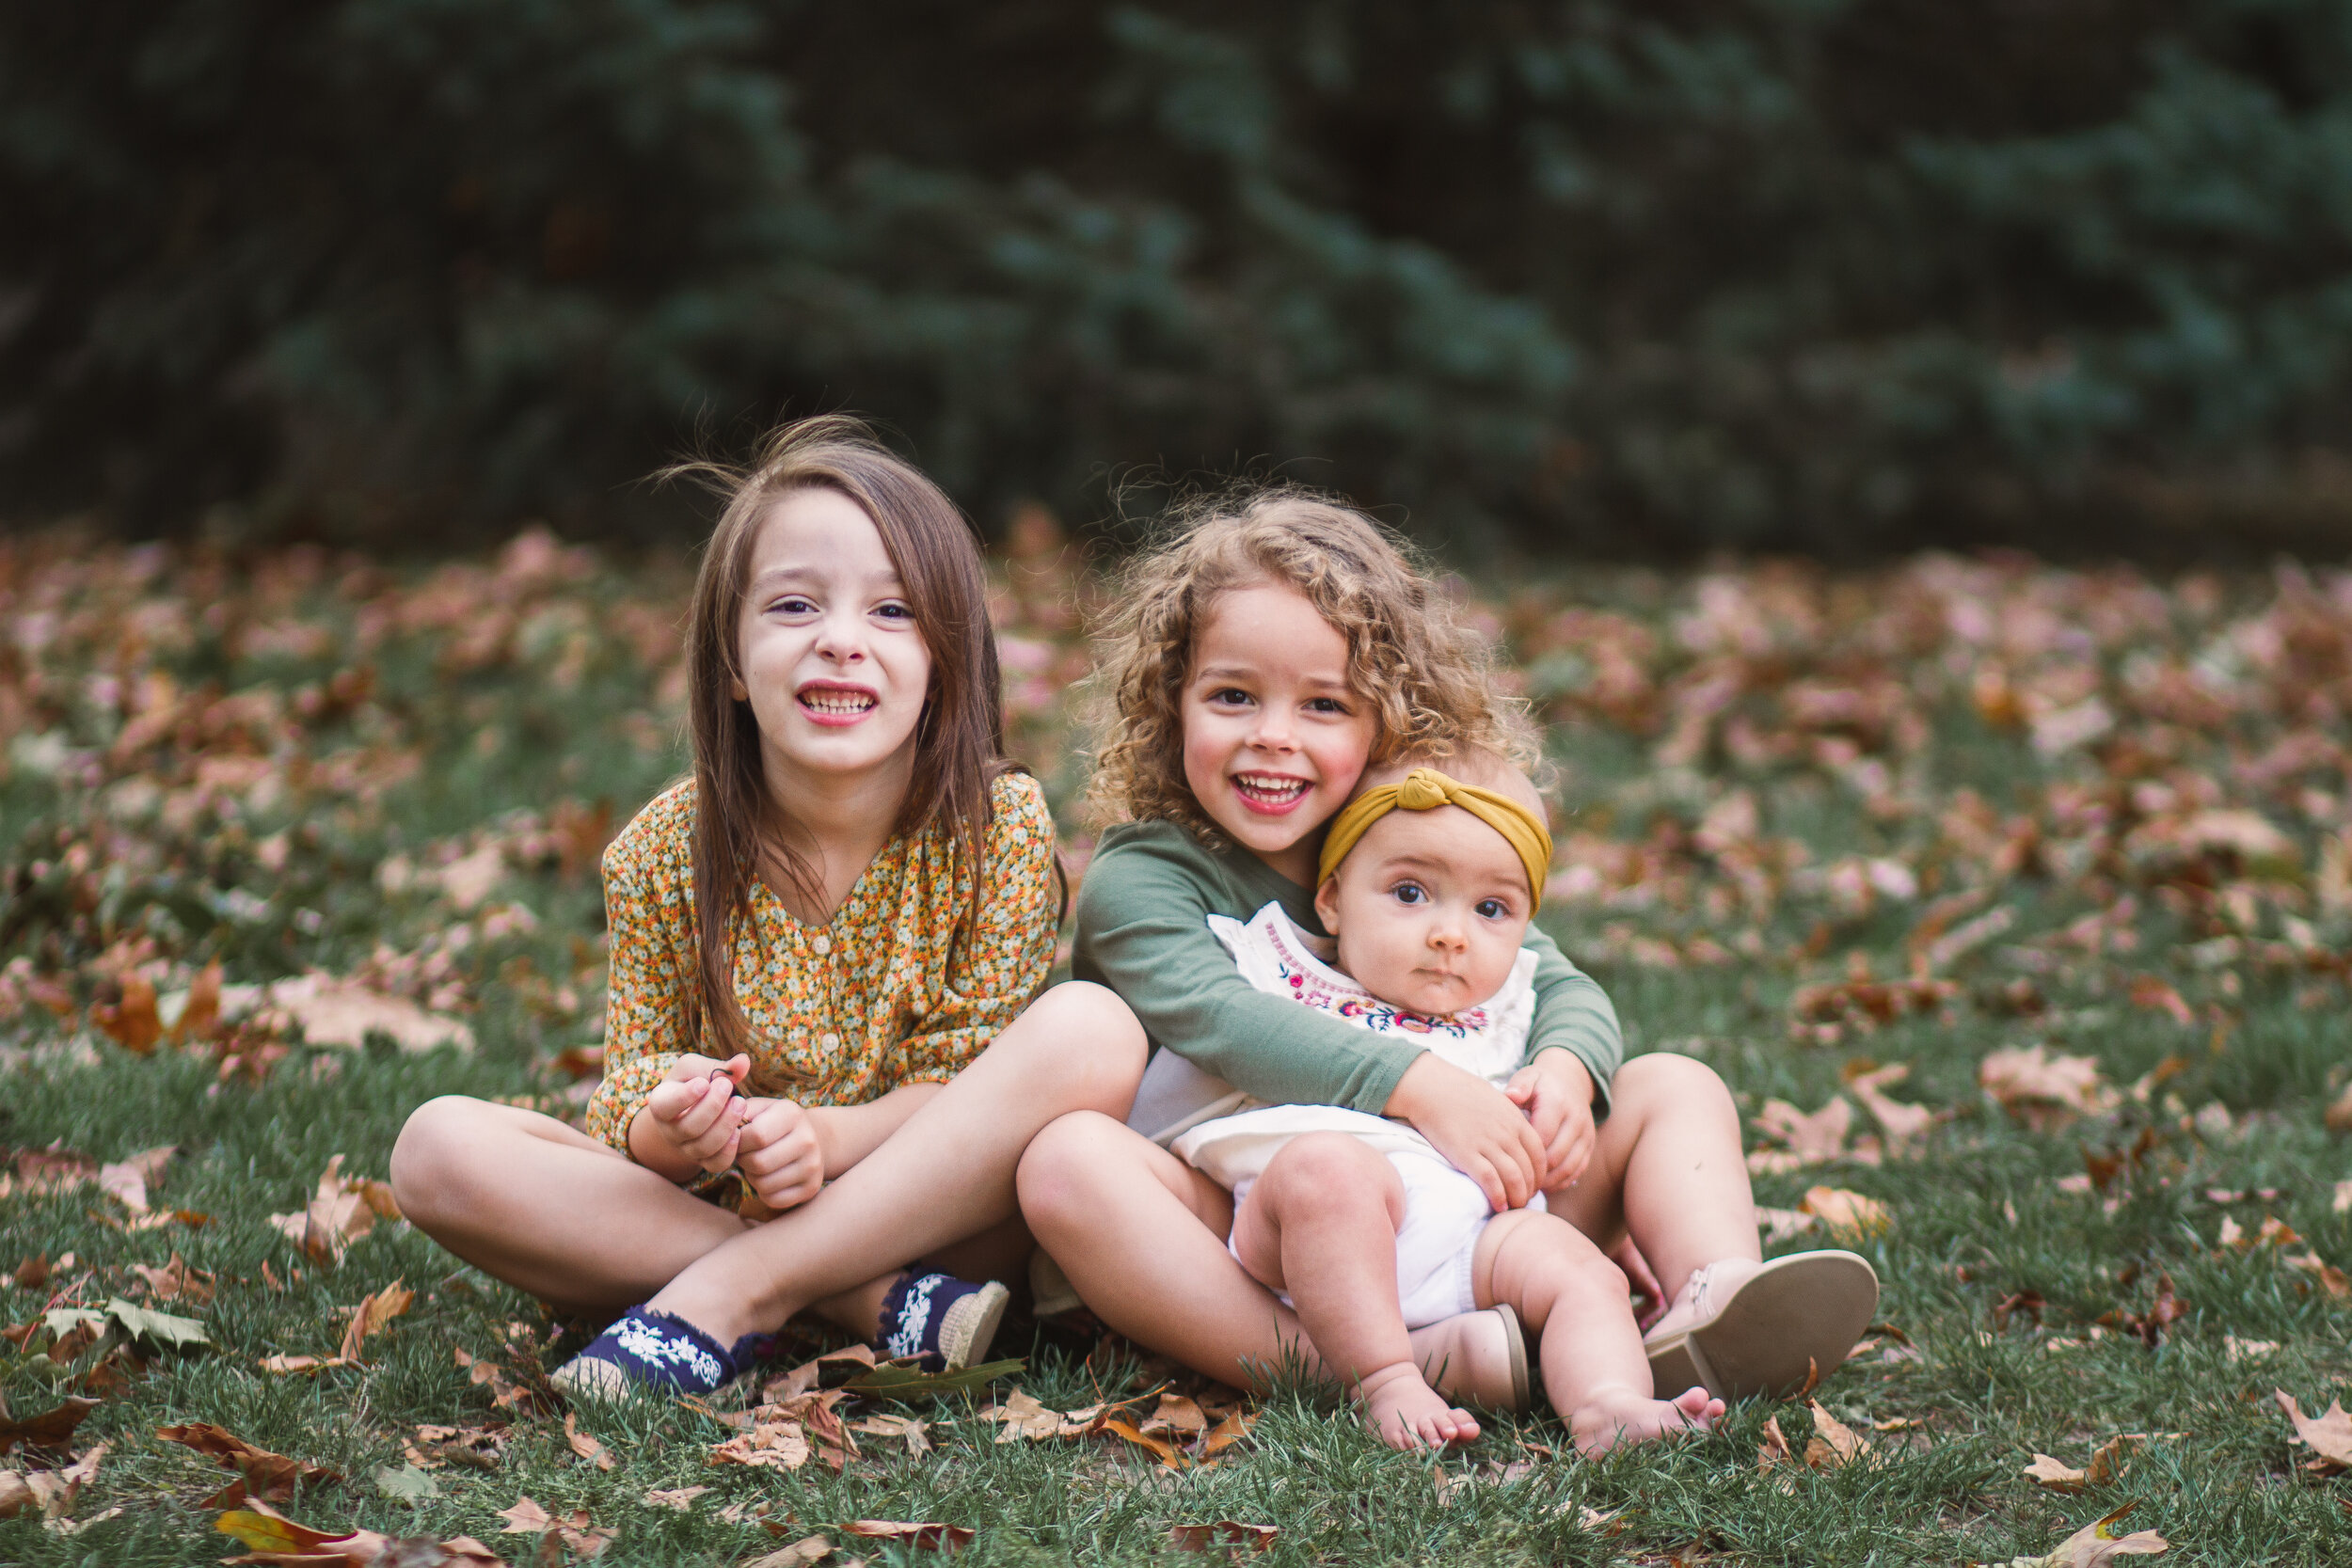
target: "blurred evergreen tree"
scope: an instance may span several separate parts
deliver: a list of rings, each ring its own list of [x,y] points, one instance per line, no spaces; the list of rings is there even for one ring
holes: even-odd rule
[[[184,527],[217,505],[257,529],[405,541],[544,513],[579,531],[664,528],[675,507],[630,483],[697,436],[724,447],[780,412],[846,405],[884,419],[984,519],[1028,494],[1095,515],[1105,473],[1291,460],[1286,471],[1472,536],[1609,548],[1899,546],[1928,539],[2248,539],[2338,546],[2352,535],[2346,362],[2352,341],[2352,9],[2325,0],[87,0],[0,11],[0,506],[19,519],[90,505],[136,529]]]

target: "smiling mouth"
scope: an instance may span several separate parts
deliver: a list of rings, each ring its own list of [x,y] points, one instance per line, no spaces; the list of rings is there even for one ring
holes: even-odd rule
[[[799,703],[814,715],[833,719],[843,719],[858,717],[869,712],[878,705],[878,699],[871,693],[845,688],[808,688],[797,694]]]
[[[1297,804],[1311,788],[1308,781],[1278,775],[1246,773],[1232,775],[1232,784],[1245,802],[1259,810],[1276,812],[1284,811]]]

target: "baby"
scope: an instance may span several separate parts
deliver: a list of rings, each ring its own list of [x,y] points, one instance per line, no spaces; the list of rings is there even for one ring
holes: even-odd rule
[[[1476,1421],[1436,1393],[1411,1356],[1406,1329],[1480,1308],[1502,1307],[1538,1335],[1544,1388],[1585,1452],[1709,1423],[1725,1406],[1700,1386],[1659,1401],[1622,1273],[1578,1229],[1534,1204],[1497,1215],[1481,1189],[1407,1123],[1330,1105],[1268,1105],[1234,1095],[1172,1139],[1172,1150],[1234,1194],[1231,1250],[1248,1273],[1293,1305],[1322,1359],[1359,1391],[1369,1423],[1394,1448],[1438,1446],[1476,1436]],[[1518,768],[1490,754],[1451,759],[1458,777],[1405,763],[1371,770],[1327,831],[1314,909],[1337,944],[1308,936],[1273,902],[1244,924],[1213,914],[1209,921],[1252,985],[1372,1029],[1413,1034],[1445,1060],[1502,1088],[1520,1066],[1533,1010],[1535,953],[1521,950],[1552,851],[1540,797]]]

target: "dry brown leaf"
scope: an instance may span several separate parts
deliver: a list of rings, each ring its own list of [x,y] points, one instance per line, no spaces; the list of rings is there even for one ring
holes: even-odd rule
[[[2087,1471],[2089,1482],[2092,1485],[2112,1485],[2119,1480],[2125,1461],[2130,1453],[2147,1440],[2145,1433],[2124,1433],[2111,1438],[2093,1453]]]
[[[812,1535],[744,1564],[742,1568],[807,1568],[831,1554],[833,1548],[829,1540],[821,1535]]]
[[[1181,1442],[1206,1431],[1210,1423],[1198,1403],[1188,1396],[1173,1393],[1164,1393],[1154,1413],[1141,1423],[1140,1430],[1148,1434],[1158,1435],[1173,1433]]]
[[[9,1453],[20,1442],[29,1447],[64,1451],[73,1433],[100,1402],[90,1398],[70,1397],[50,1410],[29,1418],[0,1418],[0,1454]]]
[[[1100,1430],[1110,1433],[1152,1453],[1164,1466],[1171,1470],[1184,1468],[1187,1458],[1180,1448],[1157,1436],[1146,1433],[1122,1418],[1109,1418],[1101,1422]]]
[[[2087,1471],[2071,1466],[2053,1457],[2036,1452],[2030,1465],[2024,1469],[2024,1474],[2047,1489],[2075,1495],[2085,1490],[2089,1483]]]
[[[315,1046],[363,1047],[371,1035],[384,1034],[405,1052],[424,1052],[446,1043],[469,1053],[475,1044],[470,1027],[459,1020],[428,1011],[413,1003],[372,990],[360,981],[314,973],[270,985],[264,1019],[298,1030],[306,1043]]]
[[[1908,1063],[1898,1063],[1851,1075],[1846,1082],[1848,1089],[1879,1124],[1891,1148],[1921,1138],[1938,1118],[1935,1112],[1928,1108],[1895,1101],[1883,1091],[1908,1078],[1911,1069]]]
[[[341,1481],[339,1471],[258,1448],[219,1426],[207,1423],[191,1423],[156,1428],[157,1438],[183,1445],[215,1458],[221,1466],[237,1472],[251,1494],[275,1503],[290,1500],[299,1483]]]
[[[196,1304],[209,1303],[215,1294],[214,1276],[204,1272],[192,1270],[175,1250],[167,1263],[161,1267],[133,1264],[130,1270],[143,1280],[150,1297],[158,1301],[186,1300]]]
[[[882,1414],[869,1417],[849,1423],[849,1431],[886,1438],[894,1437],[902,1441],[911,1456],[919,1457],[930,1451],[932,1447],[927,1436],[928,1423],[918,1418],[901,1415]]]
[[[868,1519],[852,1521],[842,1528],[850,1535],[898,1544],[916,1550],[955,1550],[973,1542],[975,1532],[970,1528],[941,1523],[916,1523]]]
[[[1200,1444],[1199,1452],[1203,1459],[1212,1459],[1248,1438],[1257,1419],[1256,1413],[1237,1412],[1227,1416],[1204,1435]]]
[[[601,1442],[591,1434],[580,1433],[577,1427],[577,1413],[568,1411],[564,1416],[564,1429],[567,1444],[577,1455],[601,1470],[611,1471],[616,1463]]]
[[[28,1507],[36,1506],[39,1500],[37,1495],[21,1473],[12,1469],[0,1470],[0,1518],[12,1518]]]
[[[319,1181],[315,1195],[304,1212],[268,1215],[268,1222],[316,1261],[338,1265],[352,1243],[371,1232],[378,1218],[400,1219],[398,1205],[388,1183],[370,1179],[343,1177],[341,1172],[343,1156],[334,1155]]]
[[[1178,1551],[1191,1553],[1208,1552],[1223,1546],[1232,1555],[1262,1553],[1270,1548],[1279,1532],[1277,1526],[1249,1524],[1228,1520],[1219,1520],[1209,1524],[1180,1524],[1169,1527],[1169,1540]]]
[[[114,1196],[134,1213],[146,1213],[150,1208],[148,1187],[177,1154],[177,1146],[163,1146],[100,1167],[97,1179],[101,1190]]]
[[[674,1489],[649,1489],[641,1499],[645,1506],[666,1508],[683,1512],[690,1512],[693,1499],[709,1492],[711,1488],[703,1484]]]
[[[2328,1105],[2324,1114],[2324,1123],[2329,1132],[2338,1135],[2352,1134],[2352,1083],[2348,1083],[2341,1093]]]
[[[552,1527],[553,1521],[541,1505],[525,1494],[507,1509],[497,1512],[497,1516],[508,1521],[501,1533],[531,1533],[543,1532]]]
[[[93,1006],[90,1012],[92,1025],[128,1050],[139,1055],[151,1054],[163,1034],[156,990],[151,979],[135,974],[123,979],[120,1000],[116,1004]]]
[[[2037,1132],[2058,1131],[2080,1116],[2103,1114],[2121,1101],[2117,1091],[2105,1080],[2095,1060],[2086,1056],[2050,1055],[2042,1044],[2026,1048],[1995,1051],[1979,1063],[1979,1079],[1981,1087],[2016,1119]]]
[[[1807,1116],[1787,1101],[1775,1099],[1767,1101],[1755,1119],[1759,1131],[1788,1146],[1782,1150],[1760,1150],[1748,1155],[1749,1169],[1759,1173],[1791,1170],[1837,1159],[1843,1155],[1853,1115],[1852,1106],[1841,1097],[1834,1097],[1820,1110]]]
[[[1763,1430],[1763,1441],[1759,1444],[1757,1465],[1758,1471],[1768,1471],[1779,1466],[1794,1463],[1794,1455],[1775,1417],[1767,1418]]]
[[[1838,1468],[1868,1454],[1871,1447],[1867,1440],[1835,1418],[1816,1402],[1808,1401],[1807,1407],[1814,1423],[1814,1433],[1806,1448],[1804,1461],[1809,1467],[1819,1470]]]
[[[338,1359],[349,1364],[358,1364],[362,1345],[367,1338],[380,1331],[393,1320],[406,1313],[414,1300],[414,1291],[405,1288],[405,1281],[395,1280],[392,1284],[368,1295],[352,1311],[352,1318],[338,1351]]]
[[[1801,1212],[1818,1219],[1829,1231],[1846,1238],[1864,1238],[1885,1231],[1891,1224],[1891,1214],[1883,1204],[1859,1193],[1817,1185],[1807,1190],[1800,1204]]]
[[[2129,998],[2132,1005],[2142,1009],[2164,1012],[2177,1023],[2186,1026],[2195,1023],[2195,1015],[2177,989],[2157,975],[2143,974],[2133,977],[2129,990]]]
[[[734,1465],[779,1470],[797,1470],[814,1457],[815,1449],[802,1425],[792,1421],[761,1421],[752,1430],[712,1447],[707,1462],[714,1465]]]
[[[2113,1534],[2113,1524],[2137,1507],[2137,1502],[2129,1502],[2074,1534],[2044,1557],[2030,1559],[2014,1559],[2003,1568],[2104,1568],[2120,1556],[2156,1555],[2168,1551],[2169,1544],[2156,1531],[2138,1531],[2123,1537]]]
[[[2316,1417],[2304,1417],[2296,1402],[2282,1390],[2274,1390],[2274,1397],[2294,1426],[2299,1440],[2329,1465],[2339,1468],[2352,1467],[2352,1420],[2339,1402],[2332,1401],[2327,1411]]]

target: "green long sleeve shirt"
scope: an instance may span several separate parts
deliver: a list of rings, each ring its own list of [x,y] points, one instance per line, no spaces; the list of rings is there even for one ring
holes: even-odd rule
[[[1398,1037],[1359,1028],[1249,986],[1205,921],[1212,912],[1244,921],[1274,900],[1307,932],[1326,934],[1313,908],[1313,891],[1291,880],[1245,850],[1216,850],[1176,823],[1146,822],[1117,825],[1104,833],[1085,873],[1077,904],[1073,976],[1112,988],[1134,1010],[1153,1041],[1246,1093],[1271,1103],[1331,1104],[1381,1115],[1399,1081],[1423,1048]],[[1610,1084],[1624,1053],[1618,1020],[1602,988],[1569,963],[1550,938],[1531,926],[1526,942],[1537,951],[1536,1005],[1526,1056],[1555,1046],[1572,1052],[1592,1073],[1597,1118],[1607,1114]]]

